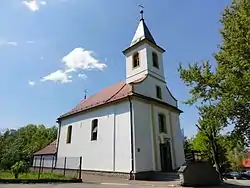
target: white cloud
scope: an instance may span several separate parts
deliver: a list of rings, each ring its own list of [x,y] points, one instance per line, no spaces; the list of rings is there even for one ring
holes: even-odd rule
[[[72,82],[71,78],[73,77],[69,75],[65,72],[61,70],[58,70],[48,75],[41,79],[43,80],[40,81],[52,81],[56,82],[67,83]]]
[[[30,86],[34,86],[36,83],[33,81],[28,81],[28,83]]]
[[[75,71],[79,69],[85,70],[90,69],[97,69],[102,70],[107,67],[106,64],[102,63],[94,57],[93,52],[91,51],[86,50],[82,48],[76,48],[62,58],[62,62],[64,62],[66,66],[67,72]]]
[[[10,41],[5,43],[8,45],[17,46],[18,44],[18,43],[14,41]]]
[[[82,79],[86,79],[88,77],[84,74],[80,74],[82,73],[78,74],[78,77]]]
[[[46,1],[42,0],[23,0],[22,3],[28,8],[32,11],[35,12],[40,10],[40,5],[46,5],[47,3]]]
[[[106,64],[102,63],[97,59],[94,57],[94,53],[91,51],[86,50],[82,48],[75,48],[60,60],[65,64],[64,70],[60,69],[46,76],[41,80],[44,81],[53,81],[57,82],[66,83],[72,82],[72,78],[71,73],[76,72],[84,70],[92,70],[94,69],[103,71],[107,66]],[[84,74],[80,73],[79,72],[78,77],[82,79],[86,79],[88,77]]]
[[[35,12],[39,10],[39,5],[37,1],[38,0],[24,0],[26,1],[22,1],[24,5],[32,11]]]

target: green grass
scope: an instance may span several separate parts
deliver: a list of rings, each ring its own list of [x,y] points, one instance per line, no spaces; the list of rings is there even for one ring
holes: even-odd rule
[[[64,180],[75,179],[71,177],[65,177],[61,174],[51,173],[42,172],[39,179],[57,179]],[[29,173],[25,173],[19,174],[18,180],[19,179],[38,179],[38,172],[27,172]],[[9,171],[0,171],[0,179],[14,179],[14,175]]]

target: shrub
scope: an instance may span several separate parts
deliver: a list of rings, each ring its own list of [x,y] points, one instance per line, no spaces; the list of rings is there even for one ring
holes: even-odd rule
[[[23,172],[25,168],[25,165],[23,161],[18,161],[20,162],[16,162],[11,168],[11,171],[15,178],[17,179],[19,175],[19,174]]]

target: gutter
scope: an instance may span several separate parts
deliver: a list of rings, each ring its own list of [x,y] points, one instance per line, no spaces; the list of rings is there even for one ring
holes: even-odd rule
[[[135,179],[134,172],[134,132],[133,117],[133,113],[132,109],[133,111],[132,106],[133,104],[132,103],[130,95],[128,98],[130,106],[130,120],[131,136],[131,168],[132,168],[130,172],[130,180],[134,180]]]
[[[61,120],[59,119],[58,118],[57,122],[59,126],[58,129],[58,134],[56,146],[56,154],[55,165],[56,167],[58,155],[59,142],[60,138],[61,126]]]

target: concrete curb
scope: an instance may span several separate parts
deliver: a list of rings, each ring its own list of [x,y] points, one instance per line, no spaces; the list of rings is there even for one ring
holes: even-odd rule
[[[153,184],[147,183],[149,184],[141,183],[135,183],[131,182],[127,183],[120,183],[116,182],[118,183],[108,182],[95,182],[87,181],[83,181],[83,183],[88,184],[104,185],[117,186],[123,186],[136,185],[143,186],[158,187],[180,187],[180,184],[163,184],[165,183],[160,184],[156,185],[158,184]]]

